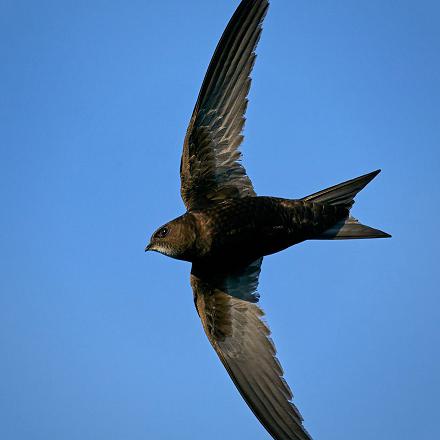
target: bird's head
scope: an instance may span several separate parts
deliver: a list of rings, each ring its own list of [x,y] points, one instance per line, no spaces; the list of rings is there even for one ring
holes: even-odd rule
[[[191,255],[193,254],[196,240],[196,226],[194,220],[186,214],[167,223],[156,230],[153,234],[148,245],[146,246],[145,251],[154,251],[176,259],[191,261]]]

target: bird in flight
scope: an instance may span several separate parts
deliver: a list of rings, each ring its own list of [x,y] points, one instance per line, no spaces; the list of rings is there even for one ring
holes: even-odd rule
[[[206,73],[185,137],[180,169],[182,198],[187,209],[186,213],[162,226],[153,235],[145,250],[155,251],[176,259],[192,262],[190,279],[196,308],[206,335],[241,395],[255,415],[272,437],[277,440],[311,440],[303,425],[302,416],[292,401],[292,393],[285,380],[267,324],[262,320],[264,313],[258,305],[259,295],[257,290],[263,257],[275,253],[306,240],[329,240],[383,238],[391,235],[361,224],[349,214],[354,198],[381,170],[375,171],[299,199],[287,199],[257,195],[241,161],[240,147],[251,81],[250,76],[255,60],[255,50],[262,31],[262,23],[269,7],[269,0],[242,0],[222,35]]]

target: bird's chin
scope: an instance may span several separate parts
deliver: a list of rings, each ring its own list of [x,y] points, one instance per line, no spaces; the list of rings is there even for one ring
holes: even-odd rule
[[[174,251],[171,249],[165,246],[157,245],[150,245],[148,246],[147,246],[146,250],[156,252],[172,258],[177,258],[177,257]]]

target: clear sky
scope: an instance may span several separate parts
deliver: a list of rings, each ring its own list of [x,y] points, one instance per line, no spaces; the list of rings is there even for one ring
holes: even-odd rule
[[[95,1],[1,0],[0,5],[0,242],[0,438],[7,440],[172,440],[269,439],[266,433],[244,403],[208,343],[194,308],[187,264],[142,251],[153,230],[183,212],[178,173],[182,141],[205,70],[217,42],[239,0]],[[383,171],[358,197],[353,214],[367,224],[394,234],[391,240],[305,243],[264,260],[260,286],[261,298],[288,379],[308,429],[316,440],[431,440],[440,437],[438,418],[440,388],[439,189],[440,159],[440,2],[432,0],[339,1],[272,0],[258,54],[243,147],[244,163],[259,194],[296,198],[381,167]]]

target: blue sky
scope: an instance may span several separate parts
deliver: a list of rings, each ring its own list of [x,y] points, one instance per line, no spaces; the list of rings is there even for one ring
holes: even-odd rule
[[[184,212],[179,193],[178,165],[186,126],[212,52],[238,1],[38,1],[4,0],[0,2],[0,193],[2,204],[0,220],[1,261],[0,272],[0,438],[10,440],[127,440],[269,439],[241,399],[207,341],[195,311],[189,283],[189,265],[142,251],[154,228]],[[243,148],[245,165],[259,194],[296,198],[381,167],[384,171],[358,197],[353,213],[365,223],[394,234],[391,240],[305,243],[265,259],[260,286],[262,301],[285,371],[308,430],[316,440],[431,439],[440,437],[438,410],[440,358],[440,297],[438,285],[440,134],[440,4],[436,1],[309,1],[273,0],[259,47]]]

